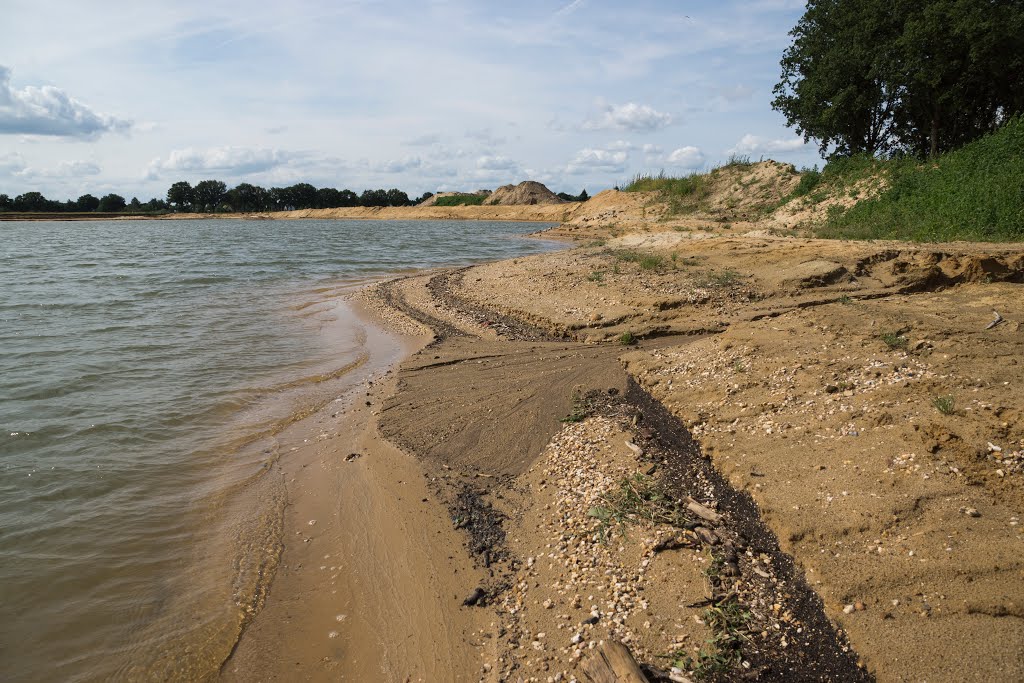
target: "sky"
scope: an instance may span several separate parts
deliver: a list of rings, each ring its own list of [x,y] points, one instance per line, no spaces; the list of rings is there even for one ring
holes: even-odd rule
[[[568,0],[471,1],[467,0],[246,0],[146,0],[4,0],[0,66],[0,195],[39,191],[52,200],[74,199],[84,193],[163,198],[172,182],[212,179],[272,187],[305,182],[342,189],[399,188],[416,197],[426,191],[477,190],[530,179],[541,181],[557,192],[595,192],[625,183],[638,172],[680,175],[713,167],[735,154],[810,166],[821,162],[814,144],[805,145],[770,104],[788,34],[804,10],[804,1]]]

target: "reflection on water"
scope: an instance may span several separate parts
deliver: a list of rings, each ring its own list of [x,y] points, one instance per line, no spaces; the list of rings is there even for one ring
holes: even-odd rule
[[[380,337],[371,338],[340,298],[361,282],[401,270],[494,259],[551,249],[552,244],[513,237],[537,227],[504,223],[313,221],[121,221],[77,223],[0,223],[0,463],[0,677],[7,680],[98,680],[108,678],[197,678],[212,673],[229,652],[245,622],[258,609],[279,555],[284,488],[271,466],[282,454],[278,437],[282,428],[342,394],[380,361]]]

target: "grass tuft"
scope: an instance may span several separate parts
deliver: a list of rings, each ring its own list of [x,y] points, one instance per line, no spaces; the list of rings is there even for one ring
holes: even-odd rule
[[[799,183],[792,193],[791,198],[802,197],[808,195],[816,189],[821,184],[822,178],[822,173],[815,167],[812,169],[805,169],[801,171]]]
[[[956,412],[955,405],[955,397],[951,395],[936,397],[933,401],[933,405],[938,411],[944,415],[952,415]]]
[[[898,332],[885,332],[880,335],[880,338],[889,350],[905,350],[908,345],[908,339]]]
[[[615,258],[619,261],[630,262],[636,262],[642,269],[649,270],[656,270],[660,268],[664,265],[664,260],[662,256],[655,254],[648,254],[627,250],[622,250],[614,253]]]
[[[720,271],[714,271],[702,274],[697,280],[698,286],[709,288],[724,288],[733,286],[742,281],[743,277],[738,271],[731,269],[727,269]]]
[[[591,415],[591,406],[586,396],[574,391],[572,398],[572,411],[567,415],[559,420],[563,423],[576,423],[581,422]]]
[[[682,527],[689,521],[684,508],[675,500],[666,494],[654,479],[640,473],[636,473],[621,480],[617,488],[601,496],[602,505],[592,507],[587,515],[601,521],[600,534],[602,539],[606,539],[609,530],[613,525],[623,529],[629,524],[635,524],[641,521]]]

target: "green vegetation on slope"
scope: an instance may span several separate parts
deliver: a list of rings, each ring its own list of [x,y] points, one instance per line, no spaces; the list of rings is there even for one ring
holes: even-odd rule
[[[860,239],[900,239],[920,241],[1024,241],[1024,121],[1018,116],[996,132],[929,162],[906,159],[881,161],[860,157],[832,161],[821,174],[822,184],[831,178],[846,180],[882,172],[888,186],[875,197],[863,200],[844,211],[834,210],[817,234],[824,237]]]
[[[668,216],[694,213],[702,208],[702,203],[711,194],[713,181],[725,170],[750,168],[755,164],[746,156],[732,155],[724,165],[705,172],[693,172],[683,177],[669,177],[663,171],[656,175],[643,174],[637,175],[622,190],[628,192],[661,192],[669,206]]]
[[[441,207],[466,206],[479,206],[487,197],[486,195],[468,194],[463,195],[457,195],[441,197],[438,198],[435,205]]]

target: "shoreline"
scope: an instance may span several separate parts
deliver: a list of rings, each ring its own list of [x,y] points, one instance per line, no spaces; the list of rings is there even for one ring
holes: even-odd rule
[[[376,436],[379,405],[395,388],[397,363],[423,347],[430,338],[413,328],[385,331],[385,324],[363,306],[349,302],[368,331],[367,346],[379,350],[368,380],[352,388],[346,395],[298,423],[289,438],[294,445],[275,467],[287,488],[282,555],[263,607],[243,633],[218,677],[226,681],[252,681],[299,677],[305,680],[441,680],[470,680],[474,658],[466,641],[480,621],[459,613],[457,596],[480,578],[468,578],[476,572],[440,504],[428,490],[425,474],[417,461]]]
[[[312,219],[379,220],[469,220],[515,222],[560,223],[570,219],[573,213],[583,205],[577,202],[568,202],[563,204],[535,205],[459,206],[453,207],[347,207],[327,209],[308,209],[270,212],[240,213],[172,213],[156,215],[109,214],[102,215],[53,213],[25,214],[0,213],[0,221],[60,221],[209,220],[293,220]]]
[[[974,634],[997,627],[995,620],[1018,614],[1015,544],[1021,543],[1017,410],[984,396],[998,384],[987,377],[996,371],[1011,380],[1000,392],[1018,392],[1020,343],[1015,340],[1023,322],[1006,313],[1024,280],[1024,249],[1011,245],[852,244],[788,238],[643,239],[640,247],[659,259],[656,269],[621,260],[613,246],[579,247],[568,251],[414,275],[376,286],[369,296],[407,325],[431,327],[439,339],[401,363],[384,402],[382,436],[370,437],[399,444],[429,481],[437,530],[470,555],[460,554],[459,575],[481,577],[476,607],[460,607],[464,596],[454,591],[442,609],[462,625],[485,623],[470,642],[490,644],[475,670],[453,680],[570,679],[610,641],[625,642],[651,673],[666,650],[676,652],[677,676],[695,676],[711,657],[702,642],[731,632],[707,632],[707,606],[735,599],[750,621],[731,667],[750,667],[765,679],[961,679],[971,660],[978,676],[1008,672],[1024,651],[1016,621],[998,621],[1006,636],[998,653],[983,637],[964,638],[964,623]],[[597,529],[586,510],[609,500],[623,476],[644,476],[711,511],[718,523],[696,520],[680,531],[657,525],[624,533],[619,551],[578,545]],[[981,393],[941,434],[930,402],[952,384]],[[673,430],[693,439],[697,459],[715,470],[699,476],[683,454],[656,456]],[[948,348],[937,312],[956,310],[955,333],[971,341]],[[887,330],[904,325],[906,346],[888,349],[878,339]],[[969,464],[970,443],[988,440],[988,462]],[[595,447],[612,470],[594,469],[577,458]],[[626,376],[647,399],[617,402]],[[624,578],[606,585],[599,576],[588,575],[591,561]],[[925,451],[938,457],[914,457],[901,452],[923,437]],[[987,306],[1004,312],[998,327],[985,329]],[[984,503],[964,485],[981,486],[993,497]],[[619,345],[625,331],[643,338],[639,345]],[[609,398],[581,403],[583,393],[597,390]],[[548,518],[548,511],[567,504],[566,517]],[[815,380],[820,368],[847,368]],[[844,503],[853,507],[840,517],[829,512]],[[826,412],[799,410],[809,400]],[[903,500],[928,500],[918,511]]]

